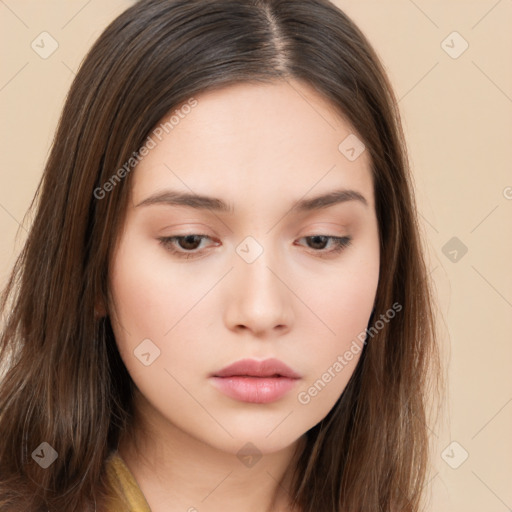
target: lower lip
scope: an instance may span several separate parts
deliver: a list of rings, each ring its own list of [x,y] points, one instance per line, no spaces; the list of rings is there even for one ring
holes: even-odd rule
[[[240,401],[252,403],[267,403],[276,401],[282,397],[296,385],[298,379],[294,379],[285,377],[261,377],[233,376],[231,377],[213,377],[212,381],[217,388],[226,395]]]

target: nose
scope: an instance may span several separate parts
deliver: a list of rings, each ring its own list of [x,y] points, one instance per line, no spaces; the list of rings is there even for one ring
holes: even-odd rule
[[[283,334],[291,329],[293,319],[292,298],[293,294],[286,284],[286,278],[283,271],[277,267],[275,260],[271,261],[268,252],[264,251],[262,255],[250,264],[239,258],[230,276],[227,294],[228,298],[224,316],[225,323],[230,330],[240,331],[248,330],[255,336],[262,337]]]

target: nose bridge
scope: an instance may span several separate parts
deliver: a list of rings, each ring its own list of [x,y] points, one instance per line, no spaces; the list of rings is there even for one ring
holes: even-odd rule
[[[242,287],[242,293],[247,294],[254,299],[274,300],[282,293],[279,289],[279,281],[270,269],[276,272],[276,263],[278,259],[275,253],[275,248],[271,247],[270,240],[270,236],[264,237],[260,235],[257,239],[252,235],[248,236],[237,246],[236,251],[238,256],[235,266],[235,272],[237,276],[237,281]]]
[[[280,258],[275,252],[275,248],[270,242],[270,236],[262,237],[247,236],[236,248],[235,266],[232,278],[233,288],[230,298],[231,303],[229,307],[230,314],[228,321],[234,325],[242,325],[256,331],[261,331],[279,326],[288,325],[291,320],[291,313],[290,292],[282,281],[286,282],[285,277],[280,275],[283,271],[279,264]]]

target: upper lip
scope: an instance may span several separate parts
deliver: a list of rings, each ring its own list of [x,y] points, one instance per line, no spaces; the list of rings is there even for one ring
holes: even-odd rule
[[[301,377],[288,366],[280,360],[273,358],[260,361],[253,359],[243,359],[235,362],[212,375],[216,377],[249,376],[258,377],[268,377],[277,376],[297,379]]]

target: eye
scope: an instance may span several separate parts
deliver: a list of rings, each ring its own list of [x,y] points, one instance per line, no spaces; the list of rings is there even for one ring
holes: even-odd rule
[[[314,249],[313,252],[320,253],[319,256],[322,257],[329,256],[340,252],[351,244],[352,238],[347,236],[341,237],[332,236],[326,235],[311,235],[302,238],[306,240],[309,240]],[[334,247],[328,250],[325,250],[325,247],[330,241]]]
[[[178,236],[162,237],[158,238],[161,245],[170,252],[178,257],[187,259],[200,257],[204,250],[198,248],[202,240],[211,239],[209,236],[200,234],[190,234]],[[321,257],[327,257],[340,252],[351,244],[352,238],[347,236],[341,237],[322,235],[309,235],[298,240],[304,239],[310,241],[312,244],[313,253],[317,253]],[[333,248],[326,250],[325,248],[330,241]]]
[[[197,257],[202,251],[197,251],[197,246],[203,239],[211,239],[207,235],[193,234],[188,234],[188,235],[164,237],[158,239],[163,246],[173,254],[186,259]],[[176,241],[178,244],[182,250],[176,249]]]

